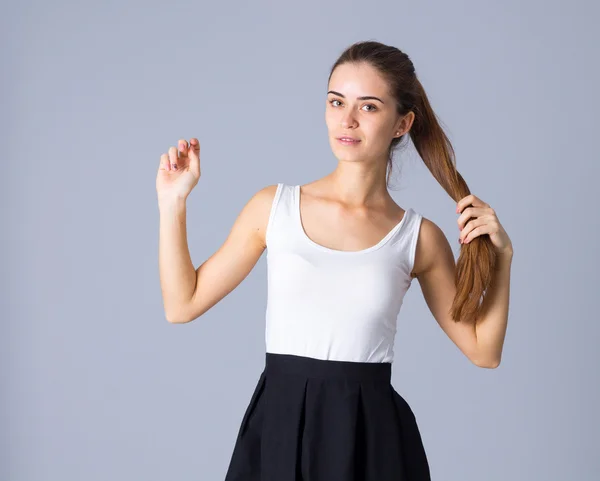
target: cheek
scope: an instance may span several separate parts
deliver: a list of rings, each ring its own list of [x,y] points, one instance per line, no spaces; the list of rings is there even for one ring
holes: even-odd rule
[[[370,124],[363,124],[363,131],[366,137],[373,143],[387,142],[388,131],[389,129],[383,126],[378,123]]]
[[[325,115],[325,122],[328,128],[332,128],[337,126],[338,124],[339,126],[339,120],[334,112],[329,111],[331,110],[326,110]]]
[[[390,131],[390,124],[384,124],[379,124],[377,128],[377,136],[382,142],[386,142],[386,143],[390,141],[392,136],[393,136],[393,132]]]

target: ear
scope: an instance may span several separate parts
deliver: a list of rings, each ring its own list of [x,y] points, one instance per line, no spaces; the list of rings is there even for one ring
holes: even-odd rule
[[[415,118],[415,115],[413,111],[409,111],[406,115],[399,119],[396,127],[396,131],[399,131],[402,135],[408,132],[412,126]]]

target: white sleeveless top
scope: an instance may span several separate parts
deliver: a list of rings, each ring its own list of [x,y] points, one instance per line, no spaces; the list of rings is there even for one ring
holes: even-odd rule
[[[267,352],[298,355],[321,359],[360,362],[393,362],[393,350],[398,316],[404,296],[411,284],[410,273],[413,267],[418,234],[422,217],[411,208],[407,209],[401,221],[377,244],[359,251],[344,251],[327,248],[311,240],[303,230],[300,214],[300,187],[279,183],[273,201],[266,232],[268,288],[265,341]]]

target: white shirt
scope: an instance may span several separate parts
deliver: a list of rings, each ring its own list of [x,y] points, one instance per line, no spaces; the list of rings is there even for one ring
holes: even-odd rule
[[[394,357],[393,347],[397,326],[397,319],[403,300],[412,280],[410,273],[413,267],[418,236],[422,216],[411,208],[407,209],[401,221],[377,244],[359,251],[342,251],[328,248],[313,241],[307,236],[302,226],[300,214],[300,187],[279,183],[273,202],[266,231],[268,290],[265,339],[267,352],[300,355],[319,359],[361,362],[392,362]]]

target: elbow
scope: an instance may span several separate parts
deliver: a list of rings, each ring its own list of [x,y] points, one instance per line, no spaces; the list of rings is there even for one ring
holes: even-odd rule
[[[476,360],[472,359],[472,363],[478,367],[482,368],[491,369],[496,369],[500,364],[501,360],[499,359],[488,360],[484,361],[480,360]]]
[[[168,318],[167,316],[167,322],[171,324],[183,324],[188,323],[192,321],[192,319],[184,318]]]
[[[470,354],[469,358],[474,365],[481,368],[491,369],[495,369],[500,366],[502,352],[494,349],[482,349],[476,345],[473,350]]]
[[[201,316],[204,312],[197,314],[191,314],[188,310],[170,314],[165,313],[166,320],[171,324],[183,324],[191,322]]]
[[[200,306],[193,299],[189,302],[180,304],[172,309],[165,309],[165,316],[168,322],[172,324],[183,324],[191,322],[203,315],[207,311],[209,307],[205,306]]]
[[[169,312],[165,312],[165,317],[168,323],[173,324],[182,324],[186,323],[190,321],[186,316],[184,316],[182,312],[174,312],[176,313]]]
[[[173,324],[180,324],[185,322],[182,319],[175,316],[169,315],[165,313],[165,317],[168,323]]]

